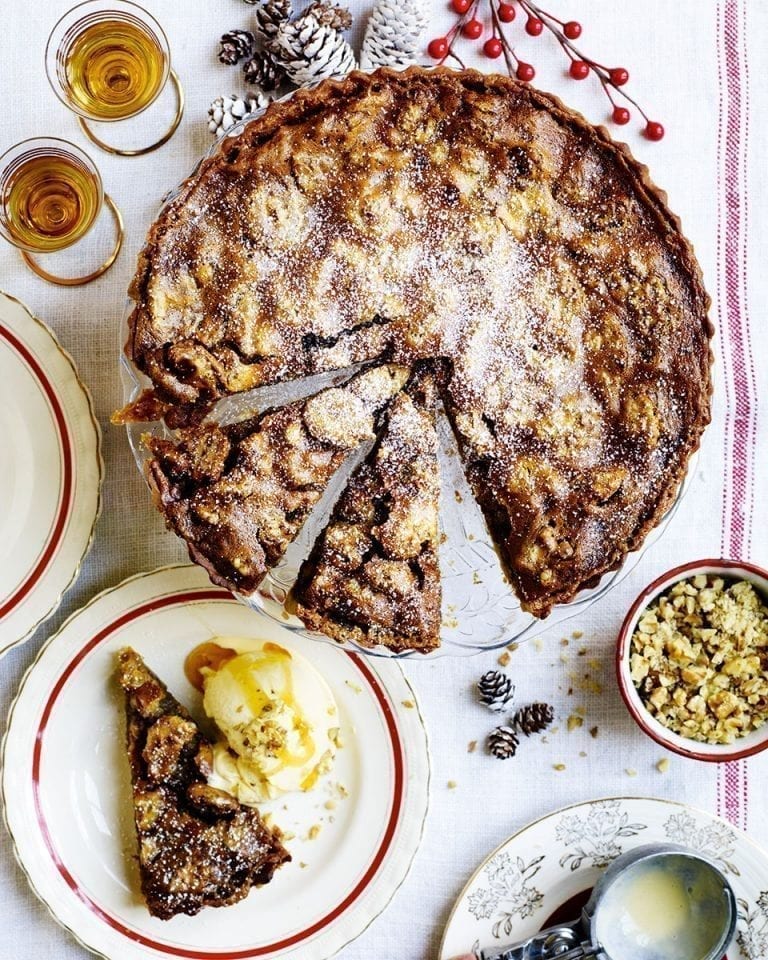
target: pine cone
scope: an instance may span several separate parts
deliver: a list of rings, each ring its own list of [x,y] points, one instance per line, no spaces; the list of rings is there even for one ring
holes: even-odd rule
[[[257,31],[268,44],[273,41],[281,25],[288,22],[293,13],[292,0],[268,0],[258,5],[255,11],[256,27]],[[254,0],[247,0],[248,3]]]
[[[328,26],[337,31],[344,31],[351,27],[353,20],[352,14],[347,8],[327,2],[327,0],[315,0],[303,11],[303,15],[310,14],[314,16],[320,24]]]
[[[494,711],[499,712],[505,709],[514,696],[515,688],[510,678],[506,675],[496,670],[490,670],[481,677],[477,684],[478,693],[480,702],[484,704]]]
[[[513,727],[506,725],[502,725],[495,728],[489,735],[487,739],[487,746],[490,753],[495,757],[499,759],[508,759],[515,755],[519,742],[518,737]]]
[[[243,68],[246,83],[258,85],[263,91],[271,91],[280,85],[285,76],[285,71],[269,51],[255,51],[250,59],[246,61]]]
[[[231,30],[222,36],[220,42],[219,60],[226,65],[233,65],[245,58],[254,50],[255,38],[254,34],[246,30]]]
[[[235,123],[258,110],[265,108],[271,100],[271,96],[261,91],[257,91],[246,98],[240,98],[233,94],[227,97],[221,96],[214,100],[208,110],[209,120],[208,124],[210,132],[219,138],[230,129]]]
[[[355,58],[351,47],[339,32],[319,22],[313,14],[303,15],[296,19],[282,24],[275,37],[272,50],[291,81],[301,87],[326,78],[342,78],[355,67]]]
[[[418,51],[419,41],[427,22],[422,0],[381,0],[374,8],[368,21],[361,49],[360,62],[361,68],[368,70],[384,66],[402,68],[414,63]]]
[[[553,708],[548,704],[538,702],[529,705],[518,710],[513,719],[513,724],[523,733],[527,736],[540,732],[550,725],[554,718]]]

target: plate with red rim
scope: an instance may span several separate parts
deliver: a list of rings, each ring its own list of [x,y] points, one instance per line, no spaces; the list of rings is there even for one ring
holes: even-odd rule
[[[426,735],[415,697],[397,663],[373,663],[351,651],[313,643],[239,604],[227,591],[212,586],[201,568],[177,565],[134,577],[98,596],[70,618],[45,645],[24,678],[10,714],[3,747],[1,788],[5,817],[18,860],[35,892],[56,919],[88,949],[111,960],[174,958],[201,960],[254,960],[261,957],[324,960],[359,935],[386,906],[407,874],[420,841],[428,804],[429,760]],[[116,650],[132,645],[195,717],[203,719],[201,697],[184,676],[184,659],[194,647],[217,636],[268,639],[306,655],[330,686],[338,705],[341,742],[333,768],[310,793],[286,795],[260,806],[284,832],[293,861],[279,869],[271,882],[230,907],[204,910],[195,917],[179,916],[165,922],[150,916],[140,896],[128,767],[125,755],[122,694],[112,679]]]
[[[0,593],[0,655],[24,640],[56,609],[66,588],[72,583],[89,548],[100,505],[100,487],[103,469],[100,451],[100,434],[89,393],[78,375],[71,357],[64,351],[49,328],[33,316],[25,306],[10,295],[0,292],[0,431],[5,451],[0,475]]]
[[[714,862],[729,880],[738,903],[738,922],[725,960],[764,960],[768,955],[768,854],[745,835],[720,818],[678,802],[658,798],[616,797],[583,802],[551,813],[519,830],[484,859],[459,895],[448,920],[439,953],[439,960],[448,960],[481,948],[490,952],[529,937],[548,926],[575,919],[605,868],[620,854],[650,843],[669,842],[693,849]]]
[[[729,744],[700,742],[683,737],[666,727],[648,712],[632,679],[630,671],[631,641],[637,624],[645,609],[676,583],[700,574],[722,578],[727,581],[745,580],[753,584],[764,603],[768,605],[768,571],[746,561],[719,559],[701,559],[680,565],[659,576],[641,592],[628,612],[619,633],[616,650],[616,671],[618,686],[628,711],[642,731],[663,747],[687,758],[708,762],[726,762],[749,757],[768,748],[768,723]]]

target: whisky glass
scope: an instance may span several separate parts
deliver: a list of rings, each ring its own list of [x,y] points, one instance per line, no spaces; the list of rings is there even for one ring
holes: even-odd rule
[[[18,143],[0,156],[0,234],[19,250],[26,264],[40,277],[58,285],[75,286],[87,283],[106,272],[116,260],[123,241],[123,222],[118,208],[104,192],[100,174],[90,157],[75,145],[56,138],[33,138]],[[105,203],[115,220],[116,239],[110,254],[100,266],[87,274],[74,277],[60,277],[45,270],[33,257],[33,253],[52,253],[69,247],[81,240],[92,229]]]
[[[141,7],[128,0],[114,0],[106,6],[98,0],[86,0],[68,11],[55,25],[48,39],[45,56],[46,73],[56,95],[75,114],[82,130],[91,141],[105,151],[122,156],[137,156],[151,152],[168,141],[179,125],[184,110],[184,95],[178,76],[171,67],[169,46],[165,33],[155,18]],[[88,121],[115,122],[137,116],[157,100],[170,78],[176,93],[176,110],[172,123],[162,137],[147,146],[133,149],[117,148],[100,139],[88,125]]]

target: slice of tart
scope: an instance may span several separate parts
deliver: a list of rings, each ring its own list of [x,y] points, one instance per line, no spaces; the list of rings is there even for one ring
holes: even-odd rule
[[[329,523],[301,569],[293,592],[298,614],[307,626],[341,641],[352,640],[364,646],[383,645],[395,651],[416,649],[426,653],[440,645],[441,591],[438,555],[438,515],[440,482],[435,414],[436,390],[432,375],[417,376],[390,405],[382,432],[369,456],[352,476],[333,511]]]
[[[178,914],[196,915],[204,906],[227,906],[244,898],[253,886],[268,883],[279,866],[291,858],[280,842],[279,831],[267,829],[257,810],[241,805],[234,797],[207,784],[212,765],[212,746],[186,711],[133,649],[125,648],[118,655],[117,679],[125,694],[127,725],[127,750],[131,773],[135,824],[137,833],[142,892],[151,915],[166,920]]]
[[[384,364],[365,369],[340,386],[328,388],[311,397],[268,411],[246,421],[226,426],[208,423],[181,431],[177,442],[154,438],[146,441],[154,457],[147,463],[147,473],[157,504],[170,527],[187,542],[191,558],[205,568],[214,582],[245,594],[254,592],[268,569],[278,563],[347,456],[364,441],[373,440],[380,413],[409,377],[407,366]]]

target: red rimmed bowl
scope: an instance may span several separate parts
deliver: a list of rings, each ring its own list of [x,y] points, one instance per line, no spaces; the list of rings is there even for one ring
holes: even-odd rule
[[[710,744],[688,739],[667,728],[648,712],[630,675],[631,640],[638,622],[645,609],[677,582],[701,574],[720,576],[727,580],[745,580],[752,583],[765,602],[768,603],[768,571],[747,562],[721,559],[703,559],[680,565],[663,574],[651,583],[641,592],[626,616],[619,633],[616,651],[616,667],[619,689],[630,714],[641,729],[660,745],[684,757],[709,762],[724,762],[748,757],[768,748],[768,723],[729,744]]]

